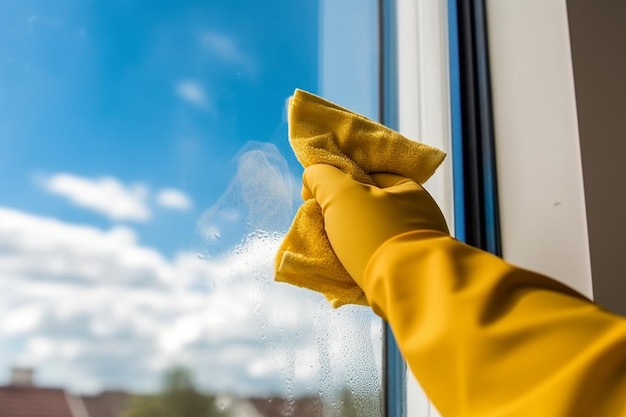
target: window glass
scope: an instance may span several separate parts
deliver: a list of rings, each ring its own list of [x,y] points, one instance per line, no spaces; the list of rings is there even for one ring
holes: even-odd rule
[[[273,282],[273,257],[299,203],[301,169],[288,146],[285,104],[296,86],[317,93],[374,118],[378,111],[376,1],[276,0],[183,1],[73,0],[20,0],[0,3],[0,373],[0,405],[39,407],[43,400],[81,416],[381,416],[381,323],[364,307],[347,306],[334,311],[320,294]]]

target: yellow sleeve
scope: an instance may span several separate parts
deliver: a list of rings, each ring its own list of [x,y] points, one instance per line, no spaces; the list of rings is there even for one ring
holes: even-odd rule
[[[575,291],[549,278],[511,265],[497,257],[466,245],[441,233],[421,231],[404,234],[392,239],[379,248],[368,264],[363,289],[373,309],[389,323],[407,363],[443,417],[531,417],[591,417],[626,416],[626,320],[602,309]]]

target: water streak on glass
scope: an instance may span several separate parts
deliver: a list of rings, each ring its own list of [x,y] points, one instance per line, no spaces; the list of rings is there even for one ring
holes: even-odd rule
[[[0,4],[0,372],[0,415],[5,407],[57,407],[68,415],[91,417],[195,416],[322,417],[381,416],[381,322],[366,307],[346,306],[334,311],[321,295],[273,281],[273,257],[300,203],[300,168],[287,142],[286,100],[296,86],[322,95],[369,116],[377,115],[376,1],[312,0],[153,1],[22,0]]]

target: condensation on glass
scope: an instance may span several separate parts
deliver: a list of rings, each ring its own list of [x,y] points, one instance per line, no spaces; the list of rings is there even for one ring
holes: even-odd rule
[[[346,306],[334,311],[320,294],[273,282],[273,256],[300,203],[300,168],[287,143],[286,100],[296,87],[312,91],[375,119],[378,112],[377,1],[283,0],[222,2],[198,0],[152,2],[23,0],[0,4],[0,362],[0,412],[4,406],[56,407],[70,415],[120,417],[157,416],[381,416],[382,323],[365,307]]]

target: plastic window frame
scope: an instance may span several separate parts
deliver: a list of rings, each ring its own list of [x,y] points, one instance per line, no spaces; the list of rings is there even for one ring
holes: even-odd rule
[[[380,38],[380,118],[381,122],[411,137],[438,147],[450,154],[448,159],[426,186],[440,206],[457,238],[468,243],[501,256],[500,229],[495,158],[495,152],[485,5],[485,0],[450,0],[438,2],[423,0],[379,0]],[[438,416],[439,414],[406,368],[390,329],[385,324],[383,369],[384,377],[384,411],[386,417],[407,417]]]
[[[424,0],[380,0],[380,57],[381,63],[380,76],[381,121],[409,137],[440,148],[450,155],[426,185],[441,207],[450,226],[454,228],[453,162],[456,158],[452,151],[452,107],[450,76],[451,72],[448,41],[450,28],[456,28],[448,22],[448,5],[444,2],[435,2]],[[386,326],[384,343],[385,407],[385,417],[397,417],[436,415],[436,411],[406,367],[389,328]]]

